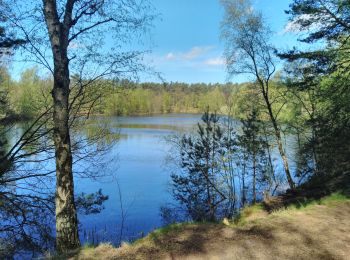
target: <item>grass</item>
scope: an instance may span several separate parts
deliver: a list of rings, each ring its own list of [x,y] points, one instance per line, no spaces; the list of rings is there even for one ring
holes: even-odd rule
[[[154,241],[158,241],[156,240],[161,239],[161,237],[171,233],[181,232],[186,226],[191,225],[191,223],[175,223],[157,229],[151,232],[151,233],[144,237],[138,239],[133,242],[132,245],[135,245],[149,242]]]
[[[253,205],[244,207],[240,212],[238,216],[233,220],[234,225],[238,226],[242,226],[251,221],[254,221],[260,218],[265,217],[267,213],[264,207],[261,203],[258,203]]]
[[[234,227],[243,227],[247,224],[257,224],[260,220],[270,216],[272,217],[277,214],[282,215],[287,215],[297,211],[308,210],[318,205],[321,205],[330,207],[335,206],[339,203],[343,202],[350,201],[350,197],[339,192],[336,192],[324,197],[320,199],[303,199],[291,204],[284,208],[282,208],[271,213],[267,212],[263,203],[259,203],[252,205],[244,207],[238,215],[231,221],[229,226]]]
[[[85,245],[74,259],[181,259],[194,256],[195,259],[210,258],[245,259],[266,258],[271,255],[281,259],[308,259],[313,258],[336,259],[345,259],[350,253],[350,236],[344,235],[350,232],[350,224],[348,220],[350,216],[350,197],[340,192],[336,192],[319,199],[302,199],[286,207],[269,213],[261,203],[245,207],[237,217],[228,226],[221,223],[182,223],[174,224],[155,230],[147,236],[137,240],[131,244],[124,244],[119,248],[115,248],[109,244],[102,244],[96,247]],[[337,237],[330,241],[329,237]]]
[[[187,226],[191,225],[193,223],[173,223],[175,224],[168,225],[164,227],[157,229],[152,232],[147,236],[144,238],[142,239],[150,239],[155,240],[160,238],[160,237],[170,233],[180,232]],[[141,238],[140,240],[142,240]],[[137,244],[137,241],[136,242]]]
[[[337,192],[319,199],[309,199],[299,200],[299,201],[288,206],[285,210],[298,210],[309,209],[309,208],[317,205],[332,206],[333,206],[340,202],[348,201],[350,198],[342,193]]]
[[[116,259],[117,257],[117,248],[113,247],[111,244],[105,243],[103,243],[96,247],[94,247],[89,245],[82,248],[77,256],[71,258],[69,259],[89,260],[111,259]]]

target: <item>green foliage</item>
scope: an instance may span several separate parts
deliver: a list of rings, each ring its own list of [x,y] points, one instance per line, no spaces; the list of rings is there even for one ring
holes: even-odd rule
[[[309,31],[308,35],[302,40],[309,43],[311,43],[320,40],[338,40],[345,32],[350,33],[350,28],[349,24],[350,18],[350,4],[348,0],[294,0],[292,4],[290,4],[290,9],[286,12],[292,16],[291,19],[296,27],[297,24],[300,30]]]
[[[242,175],[242,205],[245,205],[247,201],[247,189],[245,181],[246,175],[252,178],[253,203],[255,203],[257,199],[256,189],[257,191],[257,181],[261,187],[264,182],[272,183],[272,178],[271,173],[267,171],[268,167],[268,162],[266,154],[267,142],[263,137],[263,133],[262,129],[263,127],[262,122],[258,118],[258,111],[255,107],[253,109],[246,119],[241,119],[242,127],[242,134],[238,136],[238,144],[241,148],[243,168]],[[249,166],[249,172],[247,169]]]
[[[85,215],[94,214],[100,213],[104,208],[103,204],[109,197],[103,194],[101,189],[100,188],[97,192],[88,194],[84,193],[79,194],[75,199],[75,204],[80,213]]]
[[[128,80],[114,81],[102,79],[95,82],[85,89],[85,94],[81,97],[83,105],[79,107],[79,113],[87,113],[101,115],[114,115],[118,116],[159,114],[172,113],[201,113],[209,107],[210,110],[219,114],[229,114],[236,118],[245,118],[247,114],[251,109],[252,104],[257,105],[261,104],[261,97],[255,87],[251,84],[246,83],[240,84],[212,84],[196,83],[198,84],[174,83],[165,84],[157,83],[136,83]],[[0,82],[0,94],[4,93],[7,112],[18,115],[24,118],[32,118],[43,110],[51,105],[52,99],[50,93],[53,83],[51,78],[47,78],[40,76],[40,71],[35,67],[23,72],[19,81],[13,81],[4,69],[1,74],[4,80]],[[284,87],[276,81],[270,88],[272,93],[272,97],[276,96],[276,101],[275,103],[276,111],[283,102],[279,97]],[[280,121],[286,121],[292,117],[290,110],[295,108],[292,106],[285,106],[280,113]],[[73,76],[71,80],[71,99],[73,99],[79,90],[76,86],[78,84]],[[261,120],[267,120],[262,112],[261,113]],[[89,102],[86,104],[86,97],[89,97]]]
[[[175,199],[185,206],[190,217],[195,221],[215,221],[219,214],[220,208],[227,198],[220,186],[220,182],[222,169],[222,165],[220,162],[224,156],[228,146],[232,145],[232,142],[225,137],[223,130],[219,123],[219,117],[215,114],[211,114],[207,111],[202,118],[202,124],[198,124],[197,134],[193,136],[183,136],[179,144],[181,165],[182,172],[172,174],[173,188],[173,194]]]
[[[322,41],[327,44],[317,45],[318,49],[305,52],[295,49],[279,56],[290,61],[291,65],[287,71],[289,73],[288,86],[297,97],[306,113],[304,118],[295,124],[300,130],[309,131],[309,135],[305,139],[301,148],[302,153],[313,160],[314,171],[321,174],[332,174],[338,172],[347,172],[350,168],[349,158],[350,154],[350,100],[348,79],[349,75],[349,45],[350,26],[349,17],[350,6],[348,1],[318,0],[314,1],[306,0],[296,0],[290,5],[290,9],[287,13],[291,15],[290,20],[303,31],[307,32],[306,37],[302,40],[308,43]],[[309,16],[313,19],[302,19]]]
[[[43,78],[39,76],[39,72],[38,68],[34,67],[35,68],[28,69],[23,72],[19,81],[18,82],[12,81],[8,75],[0,86],[0,90],[7,92],[7,105],[8,113],[17,115],[24,118],[33,118],[37,115],[41,113],[44,109],[50,106],[51,100],[50,92],[52,85],[52,83],[50,79]]]
[[[4,118],[11,112],[9,106],[9,90],[11,82],[10,76],[9,73],[6,68],[2,67],[0,67],[0,118]]]

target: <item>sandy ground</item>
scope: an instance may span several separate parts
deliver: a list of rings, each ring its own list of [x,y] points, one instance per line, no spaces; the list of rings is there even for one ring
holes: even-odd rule
[[[116,249],[108,245],[103,245],[81,254],[75,259],[231,259],[330,259],[342,259],[350,260],[350,202],[344,202],[329,206],[316,205],[309,209],[285,211],[281,211],[256,220],[242,227],[231,227],[217,224],[191,225],[187,226],[180,232],[175,230],[163,235],[154,236],[132,245],[125,245],[120,248]]]

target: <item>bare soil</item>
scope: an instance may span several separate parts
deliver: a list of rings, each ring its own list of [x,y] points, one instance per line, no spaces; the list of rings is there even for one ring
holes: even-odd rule
[[[94,249],[82,251],[75,259],[231,259],[308,259],[350,259],[350,201],[345,201],[326,206],[322,205],[317,205],[301,210],[283,210],[256,218],[241,227],[233,227],[220,224],[190,224],[180,228],[156,235],[151,235],[131,245],[124,245],[118,249],[108,245],[101,245]]]

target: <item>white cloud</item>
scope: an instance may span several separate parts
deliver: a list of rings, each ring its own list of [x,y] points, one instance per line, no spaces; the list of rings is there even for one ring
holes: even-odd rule
[[[225,59],[224,59],[220,57],[215,57],[217,58],[212,58],[205,61],[205,64],[211,66],[220,66],[225,65]]]
[[[204,56],[211,50],[215,47],[212,46],[195,46],[189,50],[185,52],[175,52],[177,53],[171,52],[167,53],[164,58],[166,59],[164,60],[170,60],[187,61],[191,61],[200,58]]]
[[[171,60],[175,59],[175,55],[171,52],[170,52],[166,54],[165,59],[167,60]]]
[[[204,55],[210,51],[213,47],[211,46],[195,46],[189,51],[183,54],[183,57],[187,60],[192,60],[199,57]]]

